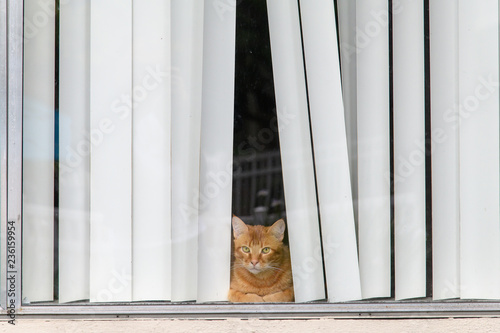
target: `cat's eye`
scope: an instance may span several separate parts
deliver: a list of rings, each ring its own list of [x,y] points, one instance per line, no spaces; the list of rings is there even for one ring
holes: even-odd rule
[[[246,246],[242,246],[241,249],[244,253],[248,253],[250,252],[250,248]]]
[[[265,254],[269,253],[271,249],[268,247],[263,248],[261,251],[264,255]]]

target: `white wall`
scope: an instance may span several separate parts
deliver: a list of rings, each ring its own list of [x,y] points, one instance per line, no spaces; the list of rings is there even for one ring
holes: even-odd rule
[[[500,318],[450,319],[412,319],[390,320],[371,320],[359,319],[351,320],[327,318],[303,320],[261,320],[257,319],[243,320],[239,319],[201,320],[146,319],[102,320],[66,320],[28,319],[18,318],[16,328],[17,332],[37,332],[41,333],[66,332],[170,332],[182,333],[201,332],[207,333],[242,332],[314,332],[318,333],[327,332],[382,332],[386,333],[393,332],[417,333],[424,332],[459,332],[463,333],[470,332],[496,332],[500,326]],[[14,330],[6,322],[0,325],[0,332],[6,332]]]

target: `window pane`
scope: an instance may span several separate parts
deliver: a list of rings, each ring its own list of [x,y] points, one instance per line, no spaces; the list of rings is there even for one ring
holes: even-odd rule
[[[498,0],[488,0],[472,5],[466,1],[310,1],[294,0],[218,1],[170,0],[24,1],[24,111],[14,115],[23,121],[23,183],[18,196],[23,199],[23,298],[26,303],[51,302],[225,302],[235,276],[237,252],[253,253],[235,245],[238,225],[231,226],[233,213],[249,225],[268,227],[283,218],[286,226],[270,234],[289,248],[295,302],[332,302],[377,299],[500,299],[500,252],[498,44]],[[252,264],[256,267],[272,249],[261,244]],[[262,302],[268,295],[260,285],[254,295]],[[247,276],[263,277],[248,267]]]

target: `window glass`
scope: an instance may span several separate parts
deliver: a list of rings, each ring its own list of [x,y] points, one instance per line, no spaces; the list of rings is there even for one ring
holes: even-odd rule
[[[160,0],[46,1],[24,0],[22,246],[22,296],[24,304],[82,302],[116,304],[123,302],[325,302],[426,299],[500,299],[500,222],[498,48],[499,2],[490,0],[474,3],[451,1],[324,0],[228,1]],[[274,289],[278,281],[287,281],[282,289]]]

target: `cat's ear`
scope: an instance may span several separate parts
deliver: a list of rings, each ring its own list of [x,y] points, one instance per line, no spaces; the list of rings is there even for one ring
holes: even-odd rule
[[[237,238],[248,231],[248,227],[241,219],[234,215],[233,216],[232,220],[233,232],[234,238]]]
[[[270,227],[268,232],[280,241],[282,241],[284,237],[285,225],[285,223],[283,219],[280,219],[277,221]]]

